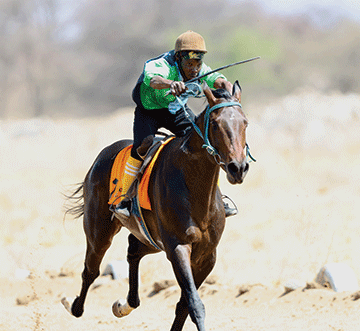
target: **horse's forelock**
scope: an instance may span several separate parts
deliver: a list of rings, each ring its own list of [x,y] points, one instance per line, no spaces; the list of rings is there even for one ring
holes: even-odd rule
[[[221,89],[212,90],[213,95],[217,98],[222,98],[226,100],[230,100],[232,97],[230,93],[226,89],[220,88]]]

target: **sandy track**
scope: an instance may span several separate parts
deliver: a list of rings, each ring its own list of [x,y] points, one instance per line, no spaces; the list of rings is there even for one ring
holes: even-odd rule
[[[69,315],[60,304],[60,299],[63,294],[63,290],[76,293],[79,285],[79,277],[45,277],[41,279],[29,279],[24,282],[2,281],[2,286],[6,286],[7,290],[2,293],[1,303],[3,317],[0,323],[1,330],[114,330],[144,330],[160,331],[169,329],[174,315],[174,308],[180,294],[179,288],[175,285],[152,296],[153,285],[142,285],[141,290],[141,306],[124,319],[118,319],[112,315],[111,308],[112,303],[120,296],[125,296],[127,291],[127,281],[112,281],[102,286],[90,291],[84,315],[79,320]],[[246,285],[248,292],[239,295],[240,286],[230,286],[222,284],[218,279],[214,284],[204,284],[200,290],[201,297],[206,307],[207,316],[206,325],[208,330],[337,330],[358,330],[358,312],[360,303],[351,293],[335,293],[331,290],[321,289],[297,290],[286,295],[281,287],[269,287],[259,284]],[[194,325],[188,320],[184,330],[195,330]]]
[[[199,290],[207,310],[206,326],[209,330],[358,330],[358,313],[360,300],[353,300],[352,293],[336,293],[328,289],[298,290],[283,296],[285,281],[295,278],[304,283],[312,281],[321,267],[328,262],[345,262],[360,276],[360,243],[359,239],[360,189],[359,96],[326,95],[302,92],[251,112],[251,105],[244,105],[249,119],[248,141],[258,162],[252,165],[244,184],[240,186],[230,186],[222,173],[220,183],[223,193],[233,197],[240,210],[239,215],[228,220],[218,251],[218,260],[212,275],[217,281],[213,284],[206,284]],[[79,319],[70,316],[59,302],[63,295],[74,296],[79,293],[85,243],[81,220],[62,222],[64,197],[59,192],[66,192],[71,184],[82,181],[87,170],[100,150],[117,139],[131,136],[132,112],[116,113],[111,117],[80,120],[52,120],[46,119],[0,122],[0,160],[2,167],[0,187],[0,263],[0,291],[1,295],[0,330],[169,330],[174,314],[174,308],[179,296],[179,289],[175,286],[149,297],[155,281],[174,279],[170,265],[162,254],[146,257],[141,264],[141,291],[142,305],[129,316],[120,320],[113,316],[111,310],[112,302],[127,295],[127,281],[112,281],[90,292],[83,317]],[[105,258],[102,268],[112,259],[125,259],[127,230],[123,230],[116,238]],[[17,279],[14,274],[20,268],[31,271],[31,278]],[[249,284],[249,291],[239,296],[239,288]],[[194,325],[188,320],[185,330],[195,330]]]

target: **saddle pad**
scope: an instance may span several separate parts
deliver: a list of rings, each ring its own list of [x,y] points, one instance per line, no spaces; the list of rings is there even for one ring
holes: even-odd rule
[[[126,163],[130,155],[132,145],[126,147],[118,153],[116,157],[111,170],[110,185],[110,195],[109,204],[118,204],[120,201],[122,189],[122,175],[123,175]]]
[[[116,204],[120,202],[120,200],[122,189],[122,181],[121,179],[124,172],[125,166],[126,163],[131,151],[132,145],[130,145],[119,152],[116,158],[111,171],[110,186],[110,195],[109,204]],[[151,206],[150,199],[148,193],[148,189],[150,178],[151,173],[155,163],[160,153],[165,145],[176,137],[171,137],[162,144],[156,152],[153,157],[146,169],[141,179],[138,189],[138,196],[140,207],[151,211]]]
[[[160,154],[165,145],[166,145],[175,138],[174,136],[167,139],[168,140],[162,142],[162,143],[154,155],[146,169],[143,175],[139,185],[138,194],[139,198],[140,206],[145,209],[151,210],[151,206],[150,199],[148,193],[148,188],[150,180],[150,176],[152,172],[154,165]]]

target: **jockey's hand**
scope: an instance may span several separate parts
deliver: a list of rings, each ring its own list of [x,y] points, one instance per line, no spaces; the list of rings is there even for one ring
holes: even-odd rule
[[[185,82],[179,81],[173,81],[170,86],[170,91],[173,96],[179,96],[184,93],[187,89],[184,83]]]

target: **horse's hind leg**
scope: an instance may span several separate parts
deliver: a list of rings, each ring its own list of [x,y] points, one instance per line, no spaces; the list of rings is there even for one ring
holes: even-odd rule
[[[109,218],[104,219],[99,216],[104,214],[96,213],[93,209],[92,212],[86,213],[84,215],[84,227],[87,239],[87,247],[85,259],[84,268],[82,275],[82,286],[80,294],[74,301],[70,307],[70,304],[65,297],[62,302],[69,312],[75,317],[79,317],[83,314],[84,308],[84,304],[89,287],[100,274],[100,265],[105,253],[110,246],[114,235],[120,231],[121,227],[119,222],[111,220],[111,214],[107,215]]]
[[[123,317],[128,315],[129,313],[140,305],[140,301],[138,293],[139,283],[139,267],[140,261],[145,255],[158,252],[158,250],[147,246],[140,242],[134,235],[130,234],[128,238],[129,243],[128,250],[127,258],[129,265],[129,290],[126,302],[121,304],[118,299],[113,305],[113,312],[116,317]]]
[[[84,308],[84,304],[88,290],[91,285],[100,274],[99,270],[101,262],[106,251],[110,246],[110,244],[98,249],[91,247],[88,243],[86,253],[84,269],[82,275],[82,286],[80,294],[74,301],[71,307],[71,312],[75,317],[79,317],[83,314]]]

